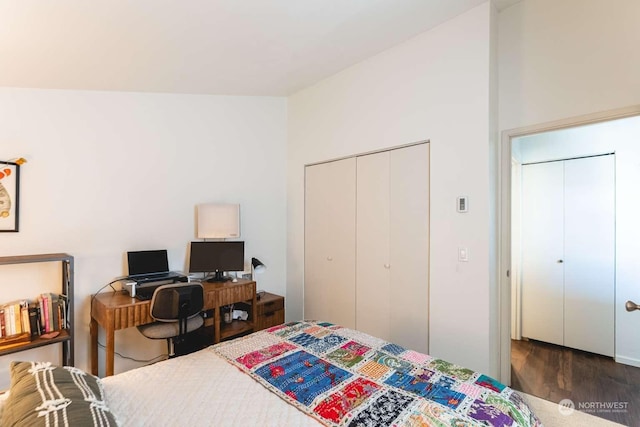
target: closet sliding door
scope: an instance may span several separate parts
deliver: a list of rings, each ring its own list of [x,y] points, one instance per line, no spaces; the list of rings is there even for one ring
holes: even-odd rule
[[[429,285],[429,233],[430,213],[429,202],[430,198],[429,143],[390,151],[390,249],[391,295],[390,335],[395,343],[420,352],[428,353]]]
[[[305,263],[304,312],[305,318],[332,322],[350,328],[355,328],[355,269],[356,171],[355,157],[342,160],[310,166],[305,168]]]
[[[522,323],[522,336],[559,345],[564,345],[564,265],[564,166],[562,162],[550,162],[522,166]]]
[[[357,157],[356,310],[356,327],[362,331],[414,350],[428,353],[428,283],[429,261],[429,147],[428,143]]]
[[[565,161],[565,224],[564,303],[564,345],[570,347],[608,356],[614,356],[615,250],[615,160],[613,155],[609,155]]]
[[[390,227],[389,151],[357,157],[357,208],[356,245],[357,249],[356,260],[356,323],[358,330],[388,340],[390,336],[390,320],[393,315],[393,288],[390,281],[389,234]]]

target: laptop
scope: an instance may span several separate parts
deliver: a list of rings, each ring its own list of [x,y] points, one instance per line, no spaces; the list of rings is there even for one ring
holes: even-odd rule
[[[127,252],[129,279],[134,280],[139,284],[157,281],[174,279],[183,276],[176,272],[169,271],[167,250],[146,250],[144,251],[133,251]]]

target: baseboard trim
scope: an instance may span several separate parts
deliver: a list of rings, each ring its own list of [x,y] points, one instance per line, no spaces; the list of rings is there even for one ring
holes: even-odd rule
[[[615,362],[636,367],[640,367],[640,360],[638,359],[621,356],[616,355],[615,358]]]

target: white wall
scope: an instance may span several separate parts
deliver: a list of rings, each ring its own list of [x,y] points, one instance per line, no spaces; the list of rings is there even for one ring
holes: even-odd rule
[[[630,299],[640,303],[640,274],[637,267],[637,258],[640,253],[640,230],[637,219],[640,208],[640,201],[637,196],[640,179],[640,116],[619,120],[534,135],[513,140],[519,146],[522,163],[570,158],[579,156],[594,155],[615,152],[616,212],[616,246],[615,353],[617,361],[640,367],[640,342],[637,338],[640,327],[640,313],[625,311],[625,302]]]
[[[633,105],[640,103],[640,85],[637,80],[640,73],[640,56],[636,51],[640,43],[640,27],[637,20],[640,15],[640,2],[636,0],[523,0],[499,13],[499,57],[500,129],[510,129]]]
[[[431,250],[430,272],[430,354],[491,374],[497,374],[493,359],[497,347],[493,330],[497,314],[490,311],[491,300],[497,298],[490,286],[490,271],[494,266],[490,252],[490,236],[493,185],[489,170],[490,158],[490,25],[492,6],[485,3],[427,32],[352,67],[289,98],[288,187],[288,235],[287,318],[293,319],[302,317],[304,257],[304,164],[430,139],[431,145]],[[470,210],[465,214],[455,213],[456,196],[468,195]],[[470,261],[464,264],[457,261],[458,246],[469,247]]]
[[[286,268],[286,98],[238,97],[14,89],[0,89],[0,160],[23,156],[29,161],[22,167],[20,232],[1,234],[0,255],[68,252],[75,257],[76,367],[89,368],[89,296],[115,277],[126,272],[125,251],[168,248],[171,269],[184,270],[188,242],[195,239],[195,205],[204,202],[236,202],[241,204],[241,237],[246,243],[246,261],[255,255],[267,265],[267,270],[257,278],[259,288],[284,295]],[[147,359],[166,351],[166,343],[149,341],[133,329],[116,333],[116,351],[136,358]],[[28,279],[31,270],[6,269],[0,273],[0,301],[36,296]],[[25,357],[38,357],[30,352],[0,358],[0,381],[4,379],[8,360]],[[136,365],[116,358],[116,373]]]

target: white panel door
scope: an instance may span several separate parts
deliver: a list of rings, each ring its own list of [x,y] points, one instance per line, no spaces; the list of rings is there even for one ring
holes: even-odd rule
[[[564,220],[563,201],[564,167],[562,161],[536,164],[523,165],[522,170],[522,336],[560,345],[564,342],[563,332],[564,326],[563,312],[564,308],[563,275],[564,250],[563,245],[563,224]]]
[[[397,315],[396,309],[391,302],[395,291],[390,279],[389,240],[389,151],[357,157],[357,228],[356,283],[356,328],[361,331],[393,342],[390,332],[391,317]]]
[[[564,319],[564,346],[610,356],[614,356],[614,292],[615,270],[615,234],[614,155],[603,156],[565,161],[565,239],[564,286],[565,292]]]
[[[356,184],[356,158],[341,160],[307,167],[305,171],[305,257],[304,318],[328,321],[355,329],[355,252]]]
[[[429,283],[429,144],[427,143],[396,150],[390,151],[390,264],[391,280],[389,302],[393,313],[390,317],[390,334],[392,342],[428,354]]]

